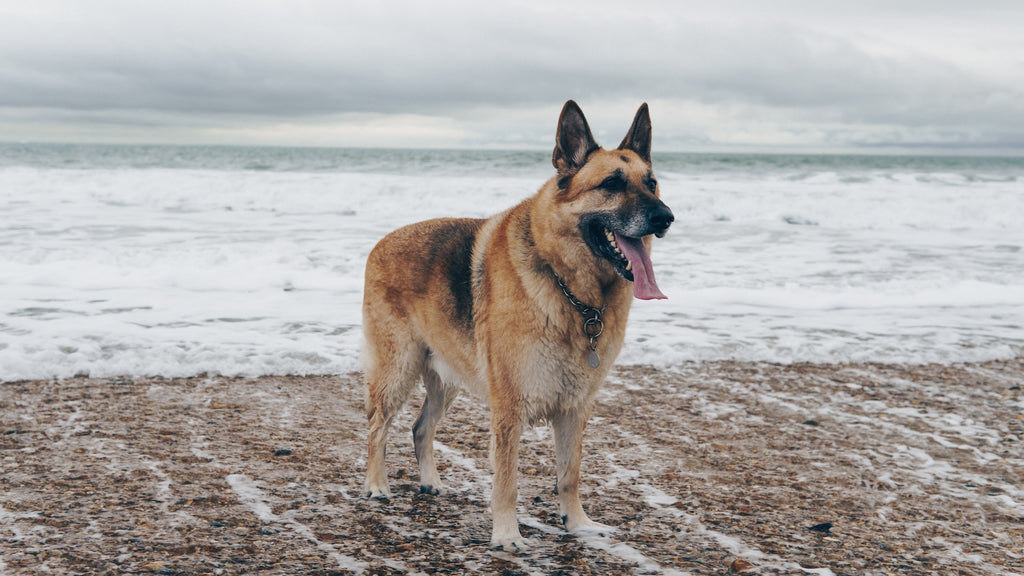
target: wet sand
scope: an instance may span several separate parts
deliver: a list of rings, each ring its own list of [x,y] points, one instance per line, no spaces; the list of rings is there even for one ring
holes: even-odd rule
[[[438,432],[438,459],[450,491],[440,496],[419,495],[410,430],[421,396],[414,397],[394,429],[388,459],[393,498],[383,503],[360,498],[366,431],[359,374],[324,377],[81,379],[0,383],[0,574],[731,574],[1024,574],[1024,359],[975,364],[941,365],[698,363],[662,370],[640,366],[616,368],[601,394],[586,434],[582,496],[591,518],[620,528],[613,535],[576,538],[560,529],[550,434],[545,426],[528,431],[521,446],[520,522],[533,547],[522,553],[489,550],[488,410],[472,397],[460,397]]]

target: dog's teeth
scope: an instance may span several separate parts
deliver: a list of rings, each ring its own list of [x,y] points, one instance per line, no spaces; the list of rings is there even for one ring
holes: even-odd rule
[[[606,238],[610,245],[618,252],[617,242],[616,242],[614,234],[610,230],[606,229],[605,232]]]
[[[625,258],[623,254],[617,244],[614,233],[609,230],[610,229],[605,229],[605,234],[609,244],[613,249],[618,256]]]
[[[627,260],[627,264],[625,268],[628,271],[632,271],[632,263]]]

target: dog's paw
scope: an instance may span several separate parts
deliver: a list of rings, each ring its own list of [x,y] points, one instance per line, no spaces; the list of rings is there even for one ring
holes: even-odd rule
[[[615,527],[593,521],[586,517],[576,521],[571,521],[567,518],[563,516],[563,523],[567,531],[572,534],[578,536],[607,536],[619,530]]]
[[[435,496],[444,494],[446,491],[446,487],[443,485],[429,485],[421,484],[419,488],[420,493],[423,494],[435,495]]]
[[[500,537],[496,536],[492,537],[490,548],[494,549],[498,549],[510,552],[519,552],[527,550],[531,547],[530,541],[519,535],[508,537]]]
[[[367,487],[364,491],[364,498],[385,501],[391,499],[391,494],[388,488],[386,487]]]

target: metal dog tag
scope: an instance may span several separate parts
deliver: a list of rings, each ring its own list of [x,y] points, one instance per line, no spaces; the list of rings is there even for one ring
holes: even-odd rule
[[[588,355],[587,360],[589,366],[594,369],[598,368],[600,365],[600,358],[595,350],[591,350]]]

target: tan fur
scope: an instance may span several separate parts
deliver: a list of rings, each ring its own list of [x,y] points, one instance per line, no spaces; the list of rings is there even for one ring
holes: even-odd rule
[[[428,393],[413,433],[423,492],[438,493],[442,487],[434,464],[432,442],[436,425],[462,387],[488,400],[491,411],[491,453],[494,472],[492,546],[524,547],[516,518],[518,448],[522,427],[544,421],[551,423],[556,443],[558,492],[565,527],[573,532],[610,529],[588,519],[578,497],[583,432],[597,391],[622,346],[633,289],[608,260],[598,257],[582,238],[581,222],[593,213],[635,210],[639,197],[646,206],[662,205],[655,192],[642,199],[645,179],[650,178],[649,149],[650,132],[646,104],[641,108],[630,134],[638,133],[641,141],[633,142],[629,134],[620,149],[607,151],[597,147],[578,107],[570,100],[563,111],[553,162],[560,172],[531,197],[511,209],[487,219],[444,219],[427,221],[401,228],[382,239],[368,257],[363,309],[365,338],[364,365],[367,388],[367,413],[370,425],[366,483],[367,496],[388,497],[384,460],[387,429],[421,377]],[[587,365],[588,341],[582,331],[582,318],[557,285],[553,273],[560,275],[579,299],[596,307],[607,306],[603,318],[605,330],[596,343],[602,362],[596,370]],[[613,195],[598,189],[603,180],[619,169],[629,182],[628,190]]]

